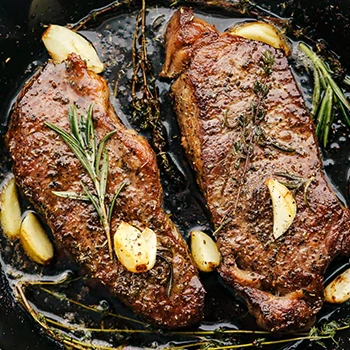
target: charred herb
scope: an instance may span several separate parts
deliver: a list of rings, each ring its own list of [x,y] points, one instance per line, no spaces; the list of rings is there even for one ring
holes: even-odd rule
[[[274,174],[287,180],[285,181],[278,181],[281,183],[286,186],[286,187],[295,191],[295,192],[301,188],[302,187],[304,187],[303,193],[305,206],[306,204],[312,212],[313,211],[314,211],[312,207],[311,207],[307,197],[308,190],[310,185],[316,178],[313,176],[309,178],[305,178],[292,174],[285,172],[278,172]]]
[[[312,114],[316,127],[316,134],[323,147],[327,146],[329,135],[335,112],[338,111],[347,125],[350,126],[350,120],[349,116],[350,108],[350,104],[343,92],[332,77],[333,73],[324,61],[304,43],[299,43],[299,49],[304,53],[305,53],[312,63],[314,76],[314,87],[312,103]]]
[[[49,122],[45,123],[48,127],[57,133],[76,156],[88,174],[94,186],[94,191],[89,190],[87,183],[80,182],[83,190],[82,194],[70,191],[53,191],[53,194],[59,197],[90,202],[94,207],[99,217],[107,238],[109,253],[111,259],[113,259],[113,254],[110,224],[111,219],[116,200],[126,183],[122,183],[114,195],[112,200],[108,206],[107,199],[107,184],[109,168],[109,163],[108,150],[105,146],[109,138],[117,132],[117,129],[108,133],[98,142],[94,128],[93,121],[93,105],[91,104],[88,109],[86,116],[78,116],[77,108],[73,104],[69,109],[68,116],[70,124],[71,134],[61,128]]]
[[[169,162],[165,152],[167,144],[164,134],[164,128],[160,120],[161,117],[158,92],[152,66],[147,53],[146,26],[146,1],[142,0],[142,7],[136,18],[136,25],[133,37],[132,54],[133,75],[131,92],[133,113],[133,118],[143,129],[151,131],[151,143],[158,157],[162,158],[162,163],[167,171],[169,168]]]

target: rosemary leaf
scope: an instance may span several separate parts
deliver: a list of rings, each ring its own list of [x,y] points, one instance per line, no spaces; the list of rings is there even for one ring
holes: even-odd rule
[[[59,197],[66,198],[74,199],[77,200],[88,201],[90,200],[88,196],[85,196],[81,194],[71,191],[52,191],[53,194]]]
[[[314,89],[312,103],[312,113],[313,117],[315,117],[317,112],[317,110],[319,103],[321,95],[321,90],[320,75],[318,69],[314,69]]]
[[[80,146],[80,147],[84,148],[84,142],[79,129],[80,129],[81,125],[79,124],[82,124],[78,122],[78,116],[77,109],[75,105],[72,105],[70,108],[70,112],[69,114],[72,133],[75,138]]]
[[[96,198],[82,182],[81,183],[81,184],[83,188],[84,192],[91,202],[95,208],[100,218],[101,222],[103,222],[103,218],[102,211],[100,207],[97,199]]]
[[[326,113],[328,110],[328,105],[330,101],[330,97],[332,93],[331,87],[329,85],[322,99],[321,105],[318,112],[316,120],[317,120],[316,133],[316,134],[318,138],[322,138],[323,134],[324,134],[325,120]]]
[[[124,187],[126,184],[126,182],[123,182],[118,189],[114,196],[109,209],[108,214],[108,221],[110,224],[112,216],[112,215],[114,208],[116,200],[119,195],[121,191]]]
[[[350,126],[350,119],[343,105],[336,96],[334,98],[337,103],[337,104],[342,115],[344,119],[348,126]]]
[[[117,132],[117,130],[113,130],[105,135],[101,140],[99,143],[98,150],[96,155],[95,164],[96,174],[99,175],[99,168],[102,155],[105,145],[106,141],[113,135]]]
[[[92,118],[92,105],[90,105],[87,112],[87,116],[85,126],[85,132],[86,146],[92,151],[94,151],[94,147],[95,148],[93,144],[91,144],[91,141],[93,141],[95,137],[94,132],[94,128]]]
[[[330,76],[328,76],[327,79],[335,94],[340,101],[349,112],[350,110],[350,104],[342,91]]]
[[[325,112],[325,121],[323,137],[323,146],[325,147],[327,146],[329,131],[331,127],[333,116],[333,92],[331,89],[327,89],[326,94],[328,93],[329,94]]]
[[[103,157],[101,170],[100,175],[100,196],[104,198],[105,197],[107,184],[108,174],[109,161],[108,160],[108,151],[106,148],[103,153]]]

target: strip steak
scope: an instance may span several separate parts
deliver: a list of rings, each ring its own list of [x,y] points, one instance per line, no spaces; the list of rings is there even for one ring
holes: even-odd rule
[[[186,326],[201,319],[204,300],[204,291],[197,275],[197,269],[193,264],[186,244],[178,230],[162,209],[162,192],[155,155],[145,139],[132,130],[127,130],[119,121],[109,101],[109,91],[105,79],[86,69],[85,63],[77,56],[73,54],[64,62],[58,65],[51,62],[24,88],[12,114],[7,138],[7,142],[13,162],[13,168],[17,183],[39,212],[43,214],[53,233],[54,239],[62,247],[95,279],[101,282],[118,298],[135,312],[151,322],[163,327],[170,328]],[[112,130],[118,130],[107,143],[110,170],[107,191],[110,200],[122,183],[127,182],[117,200],[111,223],[111,233],[115,232],[120,222],[125,221],[142,230],[147,227],[154,230],[158,237],[157,260],[154,268],[147,272],[138,274],[129,272],[115,259],[110,259],[105,235],[93,206],[88,202],[57,197],[52,191],[71,191],[83,193],[81,182],[86,183],[93,189],[90,179],[78,160],[61,138],[43,123],[50,122],[70,132],[68,116],[68,107],[75,103],[80,113],[84,114],[93,102],[93,118],[98,140]]]
[[[342,206],[331,189],[325,178],[313,124],[283,52],[263,43],[224,33],[218,33],[214,27],[196,18],[190,9],[182,8],[172,16],[166,34],[166,59],[162,73],[163,77],[176,78],[172,86],[172,93],[182,134],[182,143],[207,202],[217,232],[216,237],[222,256],[222,262],[219,268],[220,275],[247,303],[250,313],[254,315],[259,325],[271,331],[296,331],[310,327],[323,303],[323,277],[326,269],[335,256],[349,253],[349,210]],[[300,183],[312,181],[306,191],[308,200],[304,199],[305,183],[294,192],[297,208],[296,217],[287,232],[277,240],[272,237],[273,215],[271,199],[265,181],[269,178],[295,185],[296,178]],[[273,57],[272,73],[268,74],[264,71],[266,55]],[[262,90],[267,87],[267,95],[262,98]]]

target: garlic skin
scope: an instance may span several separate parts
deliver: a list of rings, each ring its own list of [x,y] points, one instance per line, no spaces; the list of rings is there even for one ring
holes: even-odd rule
[[[9,239],[13,240],[19,237],[20,232],[21,220],[21,212],[15,180],[13,177],[7,181],[2,189],[0,200],[0,220],[1,226],[5,234]]]
[[[103,71],[104,67],[98,56],[96,51],[90,42],[80,35],[71,30],[59,25],[53,25],[51,24],[41,37],[45,46],[53,60],[59,62],[66,60],[71,53],[75,53],[85,60],[88,68],[96,73],[100,73]]]
[[[331,283],[329,283],[325,289],[324,294],[325,300],[326,302],[338,304],[343,303],[350,299],[350,268],[349,268],[340,275],[335,278]]]
[[[45,231],[37,218],[33,212],[29,212],[25,217],[21,225],[20,234],[20,240],[23,248],[28,257],[35,262],[44,265],[48,264],[52,260],[54,256],[54,249],[52,244]]]
[[[249,39],[262,42],[267,44],[275,48],[284,50],[286,56],[290,56],[290,49],[286,41],[283,37],[277,30],[274,26],[264,22],[249,22],[247,23],[239,24],[229,29],[229,34],[240,36]]]
[[[215,270],[220,264],[221,260],[221,256],[217,246],[213,239],[205,233],[201,231],[195,230],[191,232],[191,251],[193,259],[199,270],[203,272],[210,272]]]
[[[114,235],[114,249],[120,263],[129,271],[135,273],[140,273],[148,271],[154,267],[156,261],[157,245],[157,238],[155,232],[148,228],[144,229],[142,232],[137,228],[123,221],[118,227]]]
[[[296,215],[297,209],[296,202],[291,192],[287,187],[280,183],[276,179],[268,178],[265,183],[268,187],[271,196],[273,209],[273,218],[274,222],[273,227],[273,235],[276,240],[285,233],[289,228],[293,222]]]

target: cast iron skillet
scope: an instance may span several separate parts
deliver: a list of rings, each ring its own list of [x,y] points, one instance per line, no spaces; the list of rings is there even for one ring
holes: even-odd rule
[[[85,16],[91,10],[107,5],[111,0],[1,0],[0,5],[0,125],[1,132],[0,143],[0,169],[3,165],[2,161],[3,155],[6,151],[4,145],[3,138],[6,125],[4,116],[13,96],[13,92],[20,88],[19,83],[25,69],[37,56],[42,49],[40,37],[43,30],[41,23],[55,23],[60,24],[73,23]],[[306,29],[308,34],[317,38],[322,38],[328,43],[330,48],[340,55],[340,60],[345,67],[350,66],[350,4],[349,0],[328,1],[302,0],[296,1],[290,0],[285,2],[277,1],[267,1],[258,5],[287,17],[292,16],[295,23]],[[15,349],[19,350],[26,349],[34,350],[61,349],[60,345],[47,338],[33,323],[25,311],[12,299],[3,271],[0,271],[0,349],[7,350]],[[348,151],[345,155],[338,155],[342,161],[342,167],[336,167],[328,173],[334,179],[339,178],[336,182],[349,204],[348,185],[347,181],[348,177],[344,176],[348,169]],[[342,333],[343,341],[341,347],[345,349],[350,333]],[[158,1],[163,5],[166,1]]]

